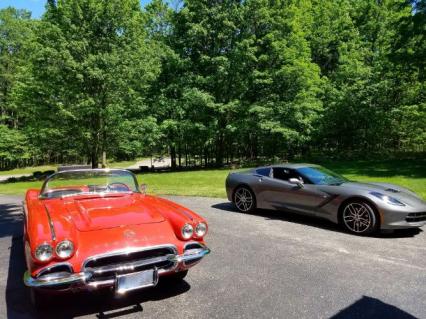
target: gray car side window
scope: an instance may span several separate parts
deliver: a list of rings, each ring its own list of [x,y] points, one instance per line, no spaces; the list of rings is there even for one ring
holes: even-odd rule
[[[263,176],[270,177],[271,168],[267,167],[269,168],[261,168],[256,170],[256,173]]]
[[[284,181],[288,181],[289,177],[289,170],[281,167],[274,167],[273,170],[273,178],[276,179],[282,180]]]
[[[273,170],[273,178],[281,180],[286,181],[288,182],[290,178],[296,178],[302,181],[303,182],[305,182],[303,177],[294,170],[292,169],[281,167],[274,167]]]

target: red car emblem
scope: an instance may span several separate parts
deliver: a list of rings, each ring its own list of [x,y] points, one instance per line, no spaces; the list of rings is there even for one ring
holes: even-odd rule
[[[130,230],[125,230],[124,232],[124,236],[127,238],[131,238],[135,236],[136,234],[134,231]]]

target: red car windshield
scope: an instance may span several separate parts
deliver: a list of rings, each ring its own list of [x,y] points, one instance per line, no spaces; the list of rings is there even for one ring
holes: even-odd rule
[[[40,196],[43,198],[59,198],[69,196],[98,194],[100,195],[126,193],[139,192],[138,184],[135,177],[131,172],[124,170],[95,169],[93,170],[76,170],[60,172],[49,177],[45,182],[42,188]]]

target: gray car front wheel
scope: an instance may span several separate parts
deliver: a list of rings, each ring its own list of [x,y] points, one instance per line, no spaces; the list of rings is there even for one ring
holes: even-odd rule
[[[233,198],[233,201],[238,210],[245,213],[254,211],[256,207],[256,199],[254,193],[248,187],[244,186],[240,186],[235,190]]]
[[[378,229],[379,225],[379,219],[373,207],[368,203],[364,201],[360,200],[355,200],[348,203],[343,207],[342,214],[342,223],[345,228],[350,232],[356,234],[362,235],[366,235],[374,233]]]

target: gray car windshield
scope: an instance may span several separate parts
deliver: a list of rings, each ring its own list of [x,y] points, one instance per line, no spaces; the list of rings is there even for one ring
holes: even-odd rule
[[[306,167],[298,168],[296,171],[304,177],[311,181],[313,184],[322,185],[338,185],[344,182],[349,181],[342,176],[323,167],[319,166],[314,167]]]
[[[55,174],[48,178],[44,184],[40,195],[43,198],[54,198],[81,195],[100,195],[124,193],[139,192],[136,179],[131,172],[124,170],[95,169],[97,170],[80,170],[66,171]]]

